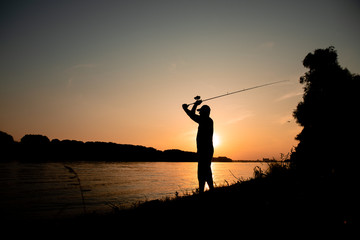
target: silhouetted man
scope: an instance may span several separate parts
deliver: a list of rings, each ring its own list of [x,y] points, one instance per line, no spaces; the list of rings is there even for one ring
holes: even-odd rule
[[[205,183],[207,182],[211,191],[214,188],[213,183],[211,167],[211,163],[213,156],[214,151],[212,139],[213,137],[213,121],[210,117],[210,107],[204,104],[199,110],[200,115],[195,114],[196,108],[203,102],[200,100],[196,101],[191,110],[187,109],[189,105],[185,104],[182,105],[183,109],[192,120],[199,124],[196,141],[197,143],[198,167],[199,192],[202,193],[204,192]]]

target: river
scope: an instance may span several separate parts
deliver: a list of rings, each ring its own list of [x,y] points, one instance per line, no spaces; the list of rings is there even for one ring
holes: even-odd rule
[[[112,206],[123,208],[129,207],[139,202],[192,193],[198,187],[197,176],[197,163],[193,162],[80,162],[56,163],[34,163],[12,162],[0,163],[0,211],[3,216],[28,219],[37,218],[60,217],[83,213],[84,207],[79,186],[74,174],[63,166],[68,166],[76,172],[80,180],[87,212],[102,212],[111,211]],[[220,186],[234,183],[240,179],[252,178],[254,166],[259,166],[265,171],[267,164],[256,162],[213,162],[212,167],[215,186]]]

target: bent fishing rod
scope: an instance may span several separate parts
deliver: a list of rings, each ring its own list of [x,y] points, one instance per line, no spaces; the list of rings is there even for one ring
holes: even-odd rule
[[[275,84],[282,82],[288,81],[290,80],[281,80],[283,81],[278,81],[265,84],[256,86],[250,88],[246,88],[241,90],[236,91],[224,94],[209,98],[202,100],[202,102],[203,102],[219,98],[227,96],[238,93],[242,92],[247,91],[258,88]],[[201,97],[199,96],[194,97],[194,98],[196,101],[190,104],[187,105],[189,106],[194,104],[198,101],[201,100]]]

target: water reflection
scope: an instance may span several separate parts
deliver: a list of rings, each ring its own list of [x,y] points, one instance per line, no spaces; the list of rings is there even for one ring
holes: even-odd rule
[[[66,164],[75,170],[80,178],[83,189],[91,190],[84,192],[87,210],[100,212],[110,210],[109,203],[122,207],[129,207],[135,202],[175,196],[175,191],[180,195],[190,193],[198,187],[197,176],[197,163],[193,162],[188,163],[148,162],[105,163],[101,162],[75,162]],[[83,209],[79,187],[75,185],[76,180],[70,178],[71,176],[62,163],[19,163],[14,162],[0,164],[0,211],[6,215],[28,217],[53,217],[81,213]],[[212,164],[214,182],[218,186],[238,181],[235,177],[244,179],[252,177],[253,168],[262,163],[224,163],[216,162]]]

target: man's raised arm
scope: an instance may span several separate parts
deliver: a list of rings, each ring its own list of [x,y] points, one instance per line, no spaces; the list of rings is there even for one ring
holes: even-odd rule
[[[198,115],[196,115],[196,110],[197,106],[201,104],[202,102],[203,101],[199,100],[195,102],[191,110],[188,109],[189,104],[183,104],[182,106],[184,110],[191,119],[196,122],[199,123],[199,120],[200,116]]]

